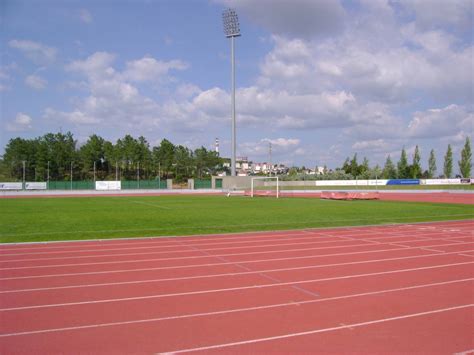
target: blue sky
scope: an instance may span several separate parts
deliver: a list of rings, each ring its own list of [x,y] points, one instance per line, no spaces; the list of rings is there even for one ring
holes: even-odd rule
[[[340,166],[347,156],[367,157],[372,165],[383,164],[388,154],[397,161],[404,146],[410,157],[416,145],[420,145],[424,167],[432,148],[436,151],[439,173],[442,169],[442,158],[449,143],[453,146],[456,162],[466,137],[473,135],[474,70],[473,65],[473,0],[360,0],[348,1],[326,0],[247,0],[39,1],[3,0],[0,5],[1,25],[0,74],[1,124],[0,147],[16,136],[28,138],[60,130],[73,132],[79,144],[95,133],[113,141],[127,134],[144,135],[153,146],[163,138],[194,148],[201,146],[212,148],[215,137],[220,138],[222,155],[230,155],[230,73],[229,42],[223,35],[221,13],[227,7],[234,7],[239,14],[242,35],[236,42],[237,78],[237,155],[259,162],[268,161],[268,144],[272,142],[272,160],[288,164]]]

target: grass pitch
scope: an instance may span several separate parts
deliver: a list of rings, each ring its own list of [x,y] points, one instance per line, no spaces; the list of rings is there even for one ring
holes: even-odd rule
[[[474,218],[474,206],[468,205],[398,202],[384,201],[336,201],[307,198],[258,198],[214,196],[146,196],[142,197],[103,197],[2,199],[0,206],[0,241],[4,243],[112,238],[186,235],[254,231],[294,229],[302,228],[348,226],[467,219]]]

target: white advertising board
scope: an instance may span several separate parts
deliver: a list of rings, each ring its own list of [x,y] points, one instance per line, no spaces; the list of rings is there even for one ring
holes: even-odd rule
[[[96,181],[95,188],[97,190],[105,191],[114,190],[121,190],[121,181]]]
[[[22,183],[20,182],[0,182],[0,190],[22,190]]]
[[[422,180],[421,183],[427,185],[444,185],[459,184],[461,183],[461,179],[425,179],[427,180]]]
[[[356,186],[356,181],[354,180],[316,180],[315,182],[316,186]]]
[[[28,190],[46,190],[47,188],[47,183],[45,182],[26,182],[25,185],[25,189]]]
[[[316,180],[315,183],[316,186],[379,186],[386,185],[388,180],[383,180],[385,179],[378,180],[375,179],[371,180]]]
[[[388,180],[386,179],[380,179],[376,180],[375,179],[371,180],[368,180],[368,185],[371,186],[383,186],[387,184]]]

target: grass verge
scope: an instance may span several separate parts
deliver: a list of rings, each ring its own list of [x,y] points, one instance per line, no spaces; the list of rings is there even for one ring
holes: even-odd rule
[[[257,198],[214,196],[148,196],[146,197],[107,197],[3,199],[0,208],[0,242],[21,242],[69,240],[202,234],[255,231],[382,224],[467,219],[474,218],[474,205],[419,203],[380,201],[337,201],[301,198]]]

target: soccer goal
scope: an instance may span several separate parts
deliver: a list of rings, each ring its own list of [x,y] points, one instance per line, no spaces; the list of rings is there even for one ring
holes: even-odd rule
[[[278,199],[280,194],[279,179],[278,177],[252,177],[251,182],[251,190],[250,197],[259,196],[274,196]]]

